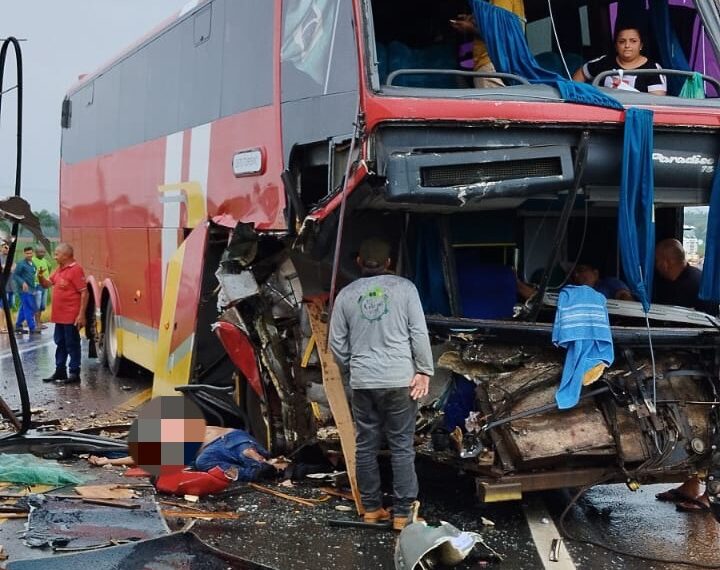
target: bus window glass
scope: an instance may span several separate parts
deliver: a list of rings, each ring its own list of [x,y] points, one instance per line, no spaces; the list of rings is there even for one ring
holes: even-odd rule
[[[176,94],[182,89],[181,82],[181,62],[178,56],[182,38],[182,31],[180,26],[176,26],[164,33],[146,47],[148,60],[153,63],[148,66],[146,89],[147,106],[146,111],[145,140],[151,140],[178,130],[177,125],[179,113],[179,98]]]
[[[282,101],[296,100],[319,95],[324,93],[328,72],[328,66],[336,24],[339,0],[298,0],[284,3],[282,48],[281,46],[281,56],[283,80],[282,85]]]
[[[332,51],[328,65],[323,92],[324,94],[345,92],[356,90],[358,81],[357,50],[354,38],[354,32],[352,16],[352,3],[339,1],[335,26],[333,33]]]
[[[221,71],[223,43],[221,35],[212,31],[224,29],[222,5],[213,3],[196,14],[180,23],[182,37],[179,58],[181,62],[181,88],[179,96],[180,101],[178,126],[182,129],[206,123],[218,118],[220,113]],[[209,36],[200,43],[196,41],[203,35],[202,30]],[[208,20],[211,22],[209,27],[202,23]],[[199,31],[200,33],[196,40],[195,34]]]
[[[226,0],[225,5],[225,22],[222,67],[222,89],[221,116],[227,116],[234,113],[271,104],[273,91],[273,35],[274,3],[254,0]]]
[[[684,214],[683,237],[682,241],[688,263],[702,270],[705,251],[709,206],[692,206],[684,208]]]

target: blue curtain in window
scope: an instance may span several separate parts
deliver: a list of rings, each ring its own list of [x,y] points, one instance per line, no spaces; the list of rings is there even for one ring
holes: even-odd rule
[[[623,106],[615,99],[603,93],[592,85],[569,80],[553,72],[544,69],[538,64],[530,51],[518,17],[510,11],[493,6],[484,0],[471,0],[476,25],[486,44],[490,58],[497,71],[515,74],[525,78],[532,83],[540,83],[553,86],[559,90],[563,99],[568,102],[605,107],[622,110]]]
[[[720,302],[720,176],[716,167],[712,186],[706,236],[704,264],[699,297],[704,300],[716,302]]]
[[[415,275],[414,282],[418,290],[425,314],[440,314],[446,316],[450,314],[449,302],[442,268],[443,264],[441,252],[441,240],[436,224],[431,221],[424,221],[417,224],[417,239],[415,263]]]
[[[652,158],[653,142],[653,112],[648,110],[632,108],[626,112],[621,180],[619,202],[619,222],[618,231],[621,259],[624,273],[631,292],[642,304],[645,312],[649,311],[654,265],[655,230],[653,213],[654,179]]]
[[[651,0],[649,13],[653,34],[658,50],[658,62],[663,68],[690,71],[691,68],[670,20],[668,0]],[[679,94],[686,80],[686,77],[667,75],[668,85],[668,94],[675,96]],[[643,42],[647,45],[649,38]]]

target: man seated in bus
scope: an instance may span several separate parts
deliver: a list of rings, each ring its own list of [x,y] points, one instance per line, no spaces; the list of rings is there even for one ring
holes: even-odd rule
[[[603,55],[586,63],[574,72],[573,80],[581,82],[590,82],[599,74],[606,71],[618,71],[617,75],[610,75],[604,78],[603,86],[617,89],[649,93],[655,95],[665,95],[667,91],[667,81],[665,76],[661,74],[635,75],[625,75],[623,71],[642,70],[660,70],[661,66],[642,54],[643,44],[641,32],[637,27],[625,26],[617,26],[614,39],[615,53]]]
[[[702,272],[688,263],[684,249],[680,241],[673,239],[666,239],[656,244],[655,255],[655,262],[656,274],[654,280],[653,295],[652,299],[654,303],[673,305],[695,309],[714,316],[718,316],[718,305],[712,302],[701,300],[699,294]]]
[[[627,285],[619,279],[614,277],[600,277],[599,269],[591,263],[585,262],[576,264],[572,274],[572,282],[576,285],[585,285],[591,287],[602,294],[608,299],[633,301],[634,299]]]
[[[682,244],[677,239],[666,239],[656,244],[655,255],[656,274],[654,278],[653,303],[674,305],[692,308],[717,316],[719,305],[698,299],[702,272],[689,265]],[[680,486],[655,495],[658,500],[674,502],[678,510],[686,512],[708,511],[710,507],[707,493],[701,480],[697,477],[691,477]]]
[[[451,26],[456,30],[464,34],[474,34],[472,53],[473,57],[473,71],[482,72],[492,73],[496,71],[495,67],[491,60],[485,43],[481,38],[474,19],[471,14],[459,14],[456,19],[450,20]],[[525,22],[525,9],[523,0],[488,0],[492,5],[512,12]],[[504,82],[499,78],[495,77],[475,77],[473,81],[475,88],[484,88],[501,87],[505,86]]]

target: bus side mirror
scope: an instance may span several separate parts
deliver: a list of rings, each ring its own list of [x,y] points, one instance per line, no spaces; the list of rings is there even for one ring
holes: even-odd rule
[[[61,127],[65,129],[69,129],[71,125],[72,103],[70,99],[64,99],[62,103],[61,120]]]

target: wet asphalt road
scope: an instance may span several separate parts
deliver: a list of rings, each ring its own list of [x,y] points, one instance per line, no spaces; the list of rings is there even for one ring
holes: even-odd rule
[[[564,522],[567,530],[577,538],[592,541],[638,557],[622,554],[579,541],[565,541],[567,551],[558,563],[548,561],[551,539],[559,536],[560,514],[571,498],[570,491],[529,494],[523,501],[484,506],[475,501],[472,480],[432,465],[419,464],[423,505],[422,514],[430,523],[443,519],[462,529],[479,531],[487,544],[504,556],[505,560],[487,565],[479,559],[464,563],[460,568],[547,569],[565,570],[574,568],[608,570],[621,568],[666,570],[691,567],[679,562],[694,562],[710,568],[720,568],[720,527],[708,513],[678,513],[673,505],[656,502],[653,495],[669,486],[648,486],[633,494],[623,485],[597,487],[587,492],[570,511]],[[352,514],[335,510],[336,506],[349,503],[334,498],[312,509],[243,488],[237,495],[223,499],[203,499],[199,506],[212,510],[235,510],[242,518],[232,521],[198,521],[192,530],[210,544],[279,569],[393,569],[392,557],[396,536],[389,531],[330,528],[326,522],[332,518],[352,518]],[[134,416],[123,407],[151,386],[148,377],[114,379],[94,361],[84,362],[81,385],[58,386],[41,382],[42,377],[52,372],[54,347],[50,328],[40,335],[18,339],[33,408],[43,411],[35,417],[44,421],[59,419],[73,423],[98,424],[108,417],[115,421]],[[14,559],[48,556],[50,552],[24,547],[17,536],[23,521],[11,520],[0,525],[0,542]],[[7,337],[0,338],[0,391],[11,406],[18,406],[17,393]],[[121,469],[90,469],[80,461],[66,463],[68,467],[107,482],[118,479]],[[279,490],[300,496],[319,497],[319,492],[308,483],[295,488]],[[494,522],[495,527],[482,527],[481,516]],[[476,553],[483,554],[484,548],[476,547]]]

